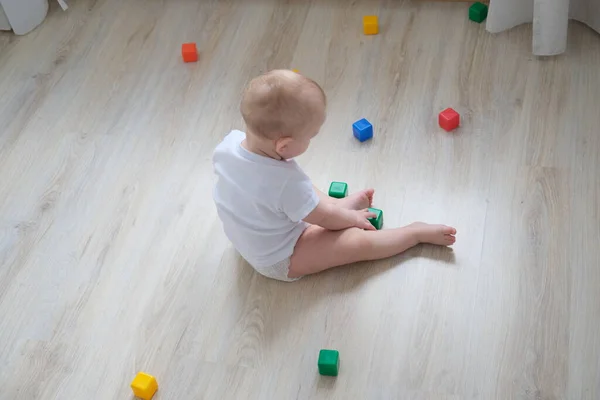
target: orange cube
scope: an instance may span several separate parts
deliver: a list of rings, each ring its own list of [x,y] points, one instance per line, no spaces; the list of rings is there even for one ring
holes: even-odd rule
[[[147,374],[143,372],[139,372],[131,383],[131,387],[133,391],[135,396],[144,400],[151,400],[158,388],[157,380],[151,375]]]
[[[197,48],[195,43],[184,43],[182,46],[182,55],[183,61],[187,63],[190,62],[196,62],[198,59],[198,55]]]
[[[378,28],[378,17],[376,16],[364,16],[363,19],[363,30],[365,35],[373,35],[378,34],[379,29]]]

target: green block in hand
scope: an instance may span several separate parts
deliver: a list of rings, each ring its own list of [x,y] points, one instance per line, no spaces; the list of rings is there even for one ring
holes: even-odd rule
[[[343,198],[347,196],[348,191],[348,187],[347,183],[343,182],[332,182],[330,186],[328,194],[330,197],[339,198]]]
[[[320,375],[334,376],[338,376],[339,366],[339,352],[336,350],[332,350],[322,349],[319,354],[318,363],[318,367]]]
[[[376,214],[376,217],[368,219],[371,224],[378,230],[382,229],[383,223],[383,214],[382,210],[374,208],[369,208],[368,211]]]
[[[476,22],[480,23],[484,21],[487,17],[488,9],[487,5],[483,4],[479,2],[475,2],[469,9],[469,19]]]

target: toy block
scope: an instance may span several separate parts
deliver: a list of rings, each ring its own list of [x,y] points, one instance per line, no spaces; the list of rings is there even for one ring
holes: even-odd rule
[[[292,69],[293,72],[298,73],[299,73],[299,70],[297,69]]]
[[[363,142],[373,137],[373,127],[371,123],[367,120],[363,118],[362,120],[356,121],[353,125],[353,132],[355,137],[361,142]]]
[[[343,182],[332,182],[330,185],[329,189],[328,194],[330,197],[339,198],[343,198],[347,196],[348,192],[348,187],[347,183]]]
[[[445,130],[449,132],[458,127],[460,123],[460,115],[456,111],[451,108],[447,108],[439,114],[439,125]]]
[[[376,214],[376,217],[368,219],[371,224],[378,230],[382,229],[383,223],[383,214],[382,210],[374,208],[368,208],[368,211]]]
[[[469,19],[475,22],[479,23],[483,22],[486,18],[488,13],[488,6],[479,2],[475,2],[469,9]]]
[[[336,350],[332,350],[322,349],[319,354],[318,363],[318,370],[321,375],[332,376],[337,376],[339,369],[339,352]]]
[[[197,48],[195,43],[185,43],[183,44],[182,45],[182,55],[183,61],[187,63],[192,62],[196,62],[198,59],[198,55]]]
[[[378,28],[378,17],[376,16],[363,16],[363,31],[365,35],[374,35],[378,34],[379,29]]]
[[[136,397],[146,400],[151,400],[158,388],[157,380],[152,376],[143,372],[139,372],[131,383],[131,387]]]

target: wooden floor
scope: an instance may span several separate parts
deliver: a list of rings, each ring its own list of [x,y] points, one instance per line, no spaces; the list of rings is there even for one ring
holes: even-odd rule
[[[54,9],[45,23],[25,38],[0,33],[0,399],[131,399],[129,383],[139,369],[157,376],[160,387],[155,400],[182,399],[600,399],[600,36],[579,23],[570,25],[568,53],[557,58],[531,57],[531,27],[525,26],[494,36],[466,18],[468,4],[361,0],[283,1],[79,0],[65,13]],[[421,246],[393,259],[340,268],[290,284],[265,279],[253,272],[228,243],[212,205],[212,149],[232,127],[242,127],[238,107],[240,89],[248,79],[271,68],[296,68],[322,84],[329,98],[329,116],[324,129],[300,161],[317,186],[326,188],[331,180],[346,180],[352,189],[376,187],[376,205],[384,210],[387,228],[419,220],[452,224],[460,231],[454,250]],[[319,377],[315,363],[321,347],[340,350],[341,368],[338,378]],[[448,135],[437,127],[437,112],[450,105],[462,113],[462,128]],[[375,124],[375,139],[362,145],[352,138],[350,123],[364,116]],[[197,41],[201,55],[198,64],[182,64],[178,46],[186,41]],[[380,35],[368,37],[361,35],[361,15],[380,15]]]

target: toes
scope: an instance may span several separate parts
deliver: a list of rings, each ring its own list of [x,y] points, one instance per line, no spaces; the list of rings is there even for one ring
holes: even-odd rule
[[[442,226],[442,233],[446,234],[447,235],[452,235],[456,234],[456,229],[452,227],[446,226]]]
[[[374,189],[370,188],[366,189],[364,189],[360,192],[363,193],[367,196],[370,197],[372,197],[374,193]]]

